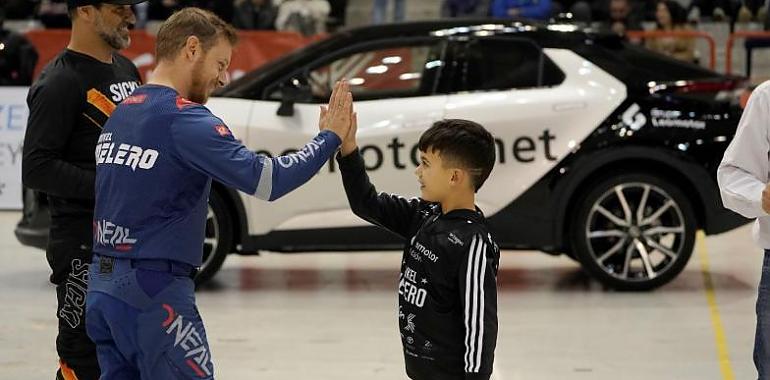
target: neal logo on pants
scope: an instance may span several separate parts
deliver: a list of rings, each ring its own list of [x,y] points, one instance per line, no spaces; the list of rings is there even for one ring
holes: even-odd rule
[[[162,322],[162,327],[166,328],[165,333],[170,336],[174,336],[174,348],[183,350],[184,354],[185,362],[199,377],[208,377],[212,376],[210,357],[208,349],[196,328],[191,321],[185,322],[183,316],[176,313],[172,307],[167,304],[162,304],[163,307],[169,316]]]

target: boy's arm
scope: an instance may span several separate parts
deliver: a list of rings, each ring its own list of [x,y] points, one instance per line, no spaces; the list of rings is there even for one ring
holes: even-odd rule
[[[395,195],[377,192],[374,186],[370,181],[365,169],[364,162],[359,150],[355,149],[351,152],[342,151],[337,157],[345,189],[351,209],[356,215],[369,222],[387,229],[405,238],[409,237],[413,234],[414,221],[418,216],[423,202],[417,198],[408,199]]]
[[[488,379],[492,371],[497,335],[497,293],[496,280],[498,260],[497,248],[481,235],[474,235],[465,255],[461,256],[460,268],[458,277],[465,332],[465,345],[464,364],[466,380]]]

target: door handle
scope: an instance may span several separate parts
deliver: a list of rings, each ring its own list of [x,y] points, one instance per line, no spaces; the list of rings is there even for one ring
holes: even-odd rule
[[[584,102],[566,102],[562,103],[557,103],[553,105],[553,111],[558,112],[562,112],[582,109],[587,108],[587,104]]]

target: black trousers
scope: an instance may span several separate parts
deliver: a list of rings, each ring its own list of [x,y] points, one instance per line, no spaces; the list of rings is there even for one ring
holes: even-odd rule
[[[75,372],[79,380],[98,380],[100,374],[95,345],[86,334],[85,323],[85,306],[88,278],[88,271],[92,255],[92,221],[82,219],[52,221],[46,254],[48,262],[52,270],[50,281],[56,285],[57,301],[58,334],[56,340],[57,351],[60,359]]]

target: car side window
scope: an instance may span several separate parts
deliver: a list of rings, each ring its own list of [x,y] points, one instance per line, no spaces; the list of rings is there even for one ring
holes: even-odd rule
[[[474,40],[468,43],[458,57],[459,63],[459,70],[455,70],[453,77],[456,84],[453,88],[455,92],[466,91],[480,91],[535,88],[555,86],[561,83],[565,77],[564,73],[531,41],[520,39],[491,38]]]
[[[434,90],[434,84],[439,71],[443,65],[442,56],[442,44],[435,42],[403,46],[382,47],[367,49],[345,55],[312,67],[297,81],[309,87],[312,96],[305,99],[299,99],[300,103],[324,103],[328,101],[334,83],[338,80],[344,78],[348,79],[355,100],[369,100],[389,98],[399,98],[430,95]]]

